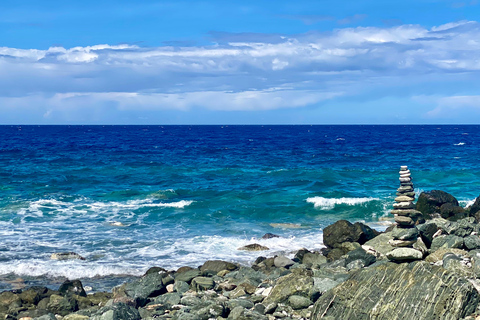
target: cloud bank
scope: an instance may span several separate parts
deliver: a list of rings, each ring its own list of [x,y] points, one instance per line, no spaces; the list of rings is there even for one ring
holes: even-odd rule
[[[220,43],[207,46],[170,46],[147,48],[134,45],[99,45],[73,48],[53,47],[46,50],[0,47],[0,111],[9,113],[35,111],[44,119],[68,119],[83,110],[107,109],[111,112],[129,110],[181,110],[204,109],[220,111],[253,111],[313,107],[343,99],[377,100],[387,95],[413,98],[422,95],[432,99],[416,99],[416,103],[428,100],[428,110],[418,115],[427,118],[441,117],[455,109],[478,107],[478,96],[470,92],[471,87],[458,87],[459,80],[467,84],[478,77],[480,66],[480,26],[478,22],[460,21],[427,29],[418,25],[404,25],[382,28],[372,27],[342,28],[327,32],[312,32],[305,34],[282,36],[228,34],[222,33]]]

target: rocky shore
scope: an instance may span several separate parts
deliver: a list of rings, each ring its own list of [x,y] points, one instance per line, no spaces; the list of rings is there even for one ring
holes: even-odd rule
[[[153,266],[144,276],[115,288],[110,292],[87,294],[79,280],[66,281],[56,290],[34,287],[0,293],[0,319],[72,320],[175,319],[181,320],[214,319],[416,319],[480,319],[479,301],[480,295],[480,196],[470,208],[461,208],[454,197],[442,191],[435,190],[420,194],[417,203],[413,205],[414,194],[404,194],[412,191],[399,192],[394,211],[397,223],[380,233],[363,224],[341,220],[323,229],[325,249],[320,252],[312,252],[306,249],[299,250],[292,259],[285,256],[259,257],[252,266],[243,266],[226,261],[212,260],[197,268],[183,267],[174,272]],[[402,187],[410,183],[410,174],[406,168],[401,171]]]

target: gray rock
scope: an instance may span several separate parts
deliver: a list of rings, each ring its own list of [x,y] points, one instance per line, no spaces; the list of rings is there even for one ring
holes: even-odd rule
[[[456,221],[458,222],[453,222],[446,226],[446,230],[449,234],[454,235],[461,237],[465,237],[469,235],[474,231],[475,227],[473,224],[474,222],[474,218],[465,218],[467,219],[463,219]]]
[[[411,248],[397,248],[386,254],[387,258],[392,261],[399,262],[401,262],[419,260],[423,258],[423,253],[418,250]]]
[[[410,228],[400,228],[396,227],[391,231],[392,233],[393,239],[398,240],[410,240],[417,239],[419,232],[417,228],[416,227]]]
[[[360,248],[354,250],[347,253],[346,257],[345,262],[347,266],[347,269],[349,269],[348,264],[352,263],[351,262],[359,260],[362,261],[363,266],[368,266],[372,264],[376,261],[376,257],[371,254],[367,253],[364,249],[360,247]]]
[[[50,259],[55,260],[71,260],[73,259],[86,260],[85,258],[74,252],[62,252],[58,253],[55,253],[51,254]]]
[[[229,262],[218,260],[208,260],[210,261],[206,261],[200,268],[201,273],[202,272],[211,271],[215,273],[217,273],[223,270],[225,270],[232,271],[237,269],[238,267],[237,265]]]
[[[305,253],[303,256],[302,263],[308,266],[312,267],[316,267],[323,264],[327,262],[327,258],[319,253]]]
[[[229,309],[230,308],[232,310],[237,307],[240,306],[244,308],[245,309],[250,309],[254,307],[254,304],[250,301],[246,299],[231,299],[226,302],[226,303]]]
[[[207,290],[212,289],[215,287],[215,283],[213,279],[208,277],[197,277],[193,279],[191,283],[192,288],[197,291],[203,291]]]
[[[437,224],[428,222],[427,223],[418,225],[417,228],[423,241],[427,247],[429,249],[433,240],[433,236],[438,230]]]
[[[463,318],[475,311],[479,301],[479,293],[467,280],[452,273],[441,267],[432,266],[425,262],[418,262],[411,264],[403,264],[385,263],[375,267],[365,268],[351,274],[348,280],[321,296],[314,305],[311,319],[316,320],[328,317],[335,319],[350,320],[363,319],[392,320],[417,319],[428,320],[441,319],[450,320]]]
[[[190,283],[192,279],[201,275],[201,274],[200,270],[196,269],[192,269],[184,272],[178,273],[175,274],[175,282],[182,281],[188,283]]]
[[[425,219],[431,219],[434,212],[435,213],[440,213],[440,208],[443,204],[448,203],[452,204],[454,206],[459,206],[457,199],[452,195],[440,190],[433,190],[428,192],[422,192],[419,197],[417,201],[416,208],[419,211],[424,215]]]
[[[269,248],[256,243],[252,244],[251,244],[241,247],[237,248],[237,250],[252,251],[264,251],[269,250]]]
[[[166,293],[155,298],[154,301],[155,304],[161,304],[166,306],[170,308],[171,306],[179,304],[181,299],[181,294],[179,293]]]
[[[48,310],[55,314],[59,314],[63,316],[74,312],[78,310],[78,301],[74,298],[70,296],[64,297],[53,294],[53,295],[50,296],[50,301],[47,306]]]
[[[145,276],[136,281],[134,281],[125,285],[125,291],[126,295],[134,300],[136,305],[142,307],[147,303],[147,299],[151,297],[155,297],[161,294],[166,292],[166,287],[163,282],[162,279],[168,275],[164,273],[160,274],[156,273],[152,273]]]
[[[123,303],[117,303],[110,306],[103,307],[91,317],[91,320],[140,320],[141,318],[139,312],[134,308]]]
[[[58,291],[62,294],[64,295],[73,294],[81,296],[86,297],[87,295],[80,280],[76,280],[70,281],[71,280],[67,280],[59,287]]]
[[[469,250],[471,250],[480,249],[480,237],[477,235],[471,235],[464,238],[464,246]]]
[[[400,216],[396,215],[394,218],[395,222],[399,225],[401,226],[410,227],[414,225],[415,223],[412,218],[405,216]]]
[[[262,239],[280,238],[280,236],[270,233],[268,233],[264,234],[261,238]]]
[[[323,231],[323,241],[324,245],[331,249],[336,248],[343,242],[357,242],[362,244],[378,235],[378,232],[363,224],[358,222],[353,224],[345,220],[339,220],[333,224],[326,227]]]
[[[303,309],[308,307],[314,303],[309,299],[305,297],[297,295],[293,295],[288,298],[288,303],[294,310]]]
[[[384,258],[386,254],[394,249],[394,247],[387,243],[391,240],[393,240],[393,237],[391,232],[386,232],[388,233],[383,233],[379,235],[373,239],[365,243],[365,246],[371,247],[374,250],[380,254]]]
[[[287,268],[293,265],[295,262],[288,258],[284,256],[278,256],[274,258],[274,263],[275,267],[280,268],[282,267]]]
[[[453,235],[443,235],[437,237],[433,239],[431,246],[431,250],[434,251],[440,248],[459,248],[459,249],[463,248],[464,242],[463,238]]]
[[[313,288],[313,278],[307,274],[295,273],[291,273],[278,279],[276,284],[273,288],[270,294],[264,301],[265,304],[268,304],[272,302],[278,303],[286,301],[290,296],[294,295],[309,296]]]
[[[35,320],[57,320],[57,319],[54,314],[51,313],[35,318]]]
[[[181,281],[175,281],[174,286],[174,290],[179,293],[182,294],[190,290],[190,286],[187,282]]]
[[[191,294],[187,294],[182,297],[180,301],[180,304],[188,306],[196,306],[201,304],[201,299],[196,296]]]

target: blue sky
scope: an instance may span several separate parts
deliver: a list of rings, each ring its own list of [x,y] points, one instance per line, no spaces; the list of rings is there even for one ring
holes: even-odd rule
[[[480,123],[480,5],[477,0],[463,1],[328,1],[127,1],[123,0],[45,1],[2,0],[0,4],[0,124],[443,124]]]

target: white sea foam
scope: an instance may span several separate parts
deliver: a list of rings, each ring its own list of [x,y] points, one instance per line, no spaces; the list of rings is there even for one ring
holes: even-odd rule
[[[476,199],[472,199],[474,200],[460,200],[458,201],[460,205],[461,206],[465,208],[469,207],[473,205]]]
[[[457,146],[461,146],[466,144],[464,142],[460,142],[456,144],[453,145]]]
[[[331,209],[338,205],[347,205],[352,206],[366,203],[372,201],[377,201],[381,199],[377,198],[368,197],[358,198],[350,198],[346,197],[338,198],[326,198],[316,196],[318,197],[312,197],[305,199],[309,203],[313,203],[315,208],[318,208],[324,210]]]

